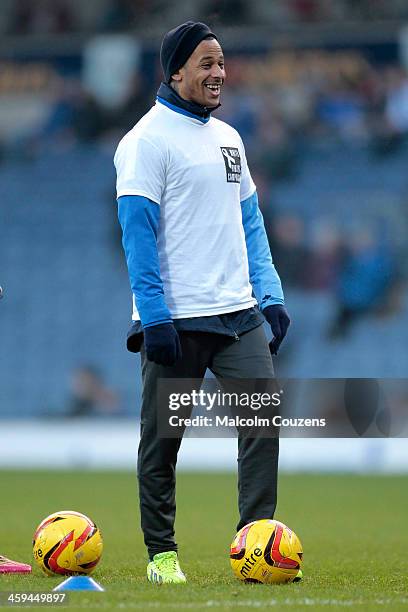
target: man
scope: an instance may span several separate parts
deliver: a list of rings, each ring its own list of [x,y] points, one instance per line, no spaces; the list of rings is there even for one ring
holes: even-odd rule
[[[271,352],[276,354],[289,326],[280,280],[273,265],[257,199],[256,189],[249,172],[241,139],[233,128],[210,115],[218,107],[225,74],[223,53],[217,38],[205,24],[189,21],[168,32],[162,42],[160,57],[165,79],[159,88],[156,104],[121,141],[116,152],[118,210],[133,297],[133,325],[128,335],[127,348],[134,352],[141,351],[143,389],[138,469],[141,521],[150,560],[147,569],[148,581],[159,583],[181,583],[187,581],[179,565],[174,534],[175,506],[175,467],[181,439],[158,438],[156,422],[156,389],[159,378],[203,378],[207,367],[219,378],[273,378]],[[252,520],[273,517],[275,509],[278,454],[278,439],[238,438],[240,528]],[[269,349],[262,325],[265,318],[271,326],[274,338]]]

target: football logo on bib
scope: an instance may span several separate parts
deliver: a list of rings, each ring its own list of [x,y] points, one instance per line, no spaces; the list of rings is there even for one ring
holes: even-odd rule
[[[241,175],[241,161],[239,152],[238,148],[232,147],[221,147],[221,151],[223,156],[225,165],[227,182],[240,183]]]

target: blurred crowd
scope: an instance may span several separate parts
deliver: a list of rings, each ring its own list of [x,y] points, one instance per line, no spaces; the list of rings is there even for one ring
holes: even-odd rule
[[[305,138],[361,142],[371,145],[377,153],[389,153],[402,142],[408,130],[408,76],[405,68],[397,64],[374,66],[358,52],[350,51],[329,52],[321,51],[288,51],[269,55],[269,59],[227,58],[228,82],[220,115],[227,118],[243,135],[249,154],[258,155],[257,164],[266,174],[275,179],[290,173],[294,147]]]
[[[312,237],[301,213],[271,215],[272,208],[263,206],[264,217],[274,261],[287,289],[294,288],[306,291],[328,291],[334,296],[336,307],[333,318],[325,332],[327,339],[332,340],[347,337],[355,323],[365,316],[387,317],[395,314],[401,310],[403,297],[404,277],[406,273],[398,259],[398,252],[392,239],[386,233],[382,225],[369,223],[359,225],[350,234],[335,217],[328,222],[317,215],[314,219]]]
[[[80,0],[13,0],[8,11],[6,22],[6,32],[11,35],[32,35],[87,31],[98,32],[135,30],[147,24],[158,23],[170,23],[177,15],[177,3],[160,0],[99,0],[88,7],[84,7]],[[218,24],[234,25],[267,23],[280,26],[286,23],[319,23],[364,22],[404,19],[408,16],[408,5],[402,0],[275,0],[257,0],[256,4],[242,0],[190,0],[190,17]]]
[[[408,129],[408,76],[404,66],[397,64],[374,66],[358,51],[290,51],[274,52],[267,56],[228,56],[226,60],[227,82],[223,92],[221,108],[216,112],[216,116],[231,123],[242,135],[249,157],[266,180],[288,179],[294,174],[297,155],[305,141],[353,142],[367,145],[378,155],[393,153],[404,142]],[[159,66],[155,78],[140,69],[129,82],[126,98],[117,106],[106,105],[76,77],[63,77],[56,74],[49,88],[49,111],[43,124],[34,132],[24,135],[38,142],[57,143],[66,140],[73,142],[94,141],[109,134],[119,134],[129,130],[153,104],[160,79]]]

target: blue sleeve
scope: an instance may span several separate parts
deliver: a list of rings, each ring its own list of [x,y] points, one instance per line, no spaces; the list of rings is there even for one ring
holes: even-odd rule
[[[162,323],[173,322],[164,297],[163,285],[160,274],[159,259],[157,245],[157,237],[160,215],[160,206],[145,197],[135,195],[118,197],[118,215],[122,230],[122,243],[125,252],[131,288],[143,327],[147,327]]]
[[[255,191],[253,195],[241,202],[242,215],[242,219],[245,235],[248,257],[250,281],[256,298],[261,309],[263,309],[267,306],[277,304],[284,304],[284,297],[280,279],[272,260],[268,240],[266,233],[262,214],[259,208],[257,192]]]

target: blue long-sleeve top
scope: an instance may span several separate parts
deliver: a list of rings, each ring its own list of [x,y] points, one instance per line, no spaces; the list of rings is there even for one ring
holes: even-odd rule
[[[252,196],[241,202],[242,218],[245,236],[248,257],[249,271],[249,275],[254,294],[261,309],[274,304],[284,304],[284,296],[279,276],[273,263],[268,240],[264,225],[263,217],[259,207],[258,196],[256,190]]]
[[[160,207],[146,197],[130,195],[118,197],[118,215],[123,234],[122,242],[126,257],[131,288],[141,320],[142,326],[147,327],[172,321],[170,312],[166,304],[161,276],[157,246],[157,237],[160,220]],[[242,219],[245,235],[248,257],[250,281],[256,298],[261,309],[273,304],[284,304],[284,299],[280,279],[273,264],[262,216],[259,206],[256,192],[241,203],[242,211]],[[208,324],[211,317],[198,317]]]
[[[141,320],[143,327],[172,322],[171,316],[165,301],[163,285],[160,273],[159,258],[157,246],[157,237],[160,218],[160,209],[158,205],[145,197],[139,196],[123,196],[118,199],[118,215],[122,230],[122,243],[125,252],[131,288]]]

